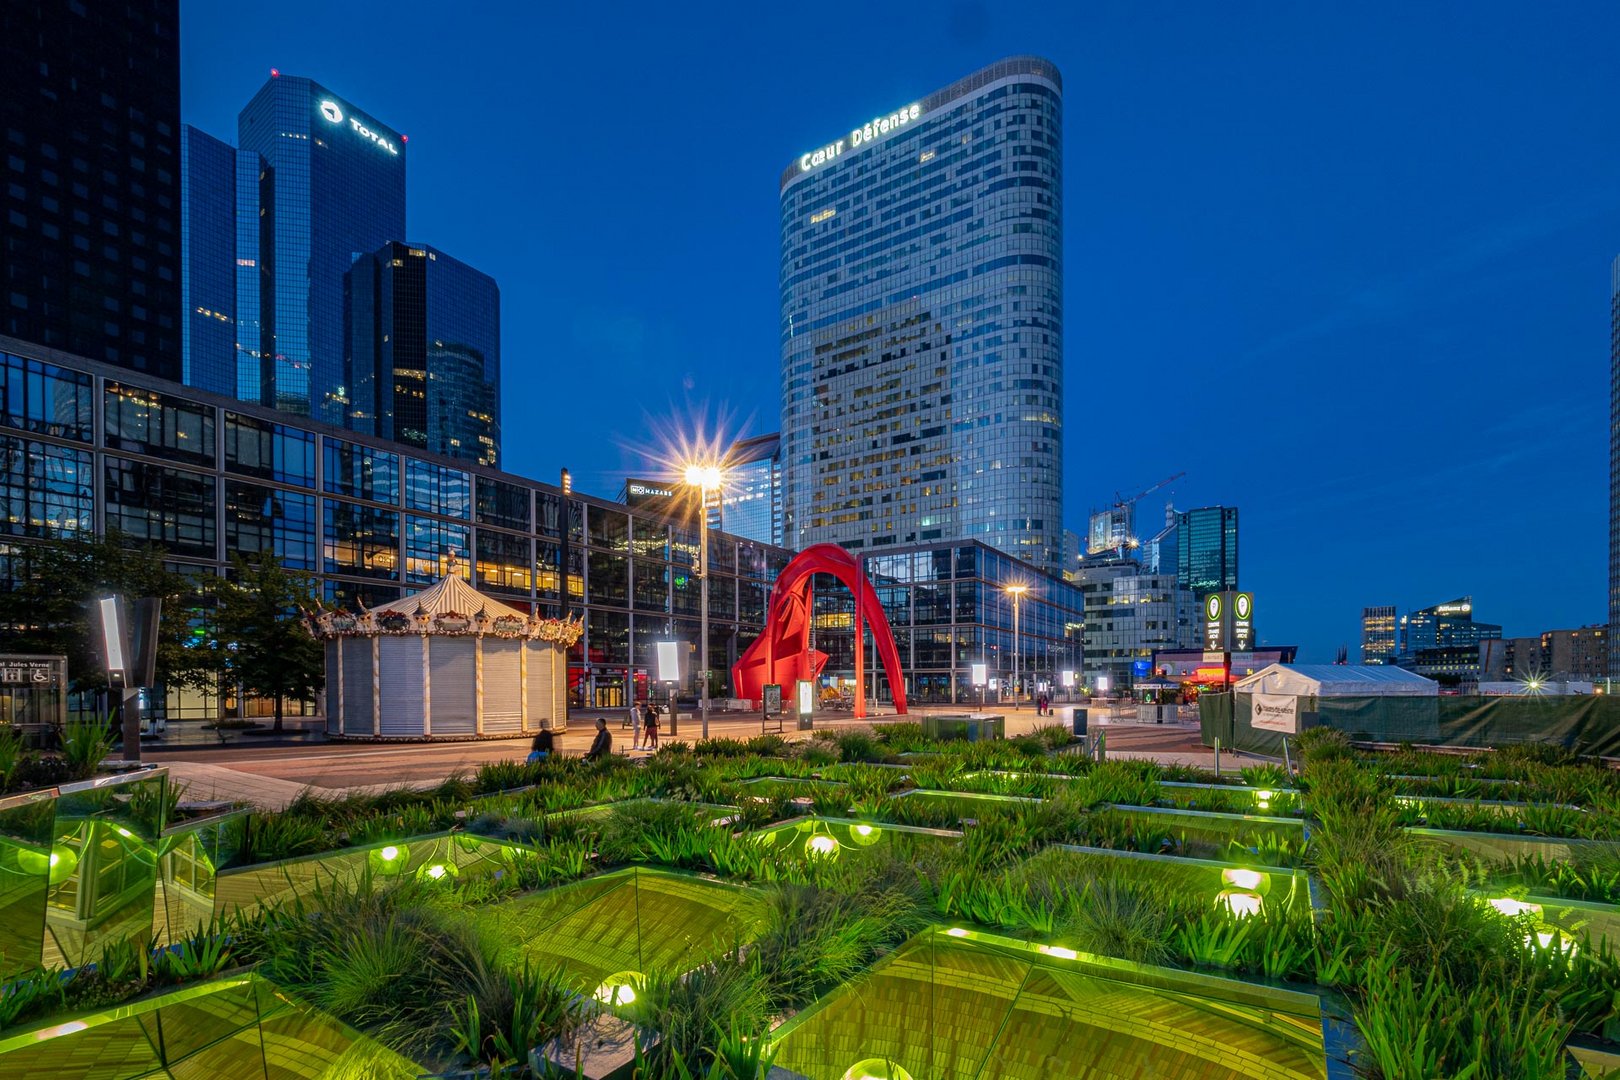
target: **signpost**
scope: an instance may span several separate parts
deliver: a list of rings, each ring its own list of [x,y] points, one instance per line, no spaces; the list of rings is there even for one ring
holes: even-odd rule
[[[778,733],[782,730],[782,685],[773,683],[764,685],[762,692],[762,735],[766,730],[766,721],[772,716],[776,717],[778,724]]]

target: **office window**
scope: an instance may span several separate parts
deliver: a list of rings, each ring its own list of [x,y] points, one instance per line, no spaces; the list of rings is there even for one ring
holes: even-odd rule
[[[94,519],[93,459],[89,452],[15,437],[0,438],[0,450],[4,456],[4,474],[0,478],[0,498],[5,503],[0,513],[0,529],[11,535],[37,537],[72,537],[92,530]]]
[[[312,433],[268,421],[226,412],[225,417],[224,443],[226,470],[232,472],[311,488],[315,481],[314,437]]]
[[[471,573],[468,527],[409,514],[405,526],[405,582],[412,584],[431,584],[447,574],[454,559],[457,571],[465,580]]]
[[[324,564],[326,573],[391,580],[398,580],[398,556],[400,537],[400,515],[395,511],[327,499],[324,508]]]
[[[214,408],[151,391],[109,382],[104,393],[105,443],[107,447],[186,463],[211,466],[215,460],[215,412]]]
[[[533,559],[530,539],[480,528],[476,537],[476,561],[477,583],[480,587],[495,590],[528,594],[533,581]]]
[[[395,505],[399,500],[399,456],[393,453],[326,437],[324,441],[324,484],[326,492]]]
[[[90,442],[93,438],[93,388],[91,375],[9,354],[0,354],[0,423],[33,433]]]
[[[627,560],[625,556],[593,551],[589,555],[589,602],[593,604],[607,604],[619,607],[627,606],[628,598],[628,575]]]
[[[588,509],[588,535],[591,546],[617,551],[626,551],[628,546],[628,519],[625,513],[593,506]]]
[[[216,482],[212,476],[109,456],[105,464],[105,521],[108,532],[119,531],[129,541],[159,544],[175,555],[207,559],[217,559]]]
[[[225,488],[225,537],[227,554],[238,554],[250,559],[267,552],[272,554],[286,567],[313,572],[317,570],[319,539],[314,496],[228,479]]]
[[[471,491],[470,478],[466,472],[412,459],[406,458],[406,509],[466,519],[471,516]]]
[[[476,477],[476,519],[479,524],[488,524],[527,532],[531,523],[531,489],[484,477]]]

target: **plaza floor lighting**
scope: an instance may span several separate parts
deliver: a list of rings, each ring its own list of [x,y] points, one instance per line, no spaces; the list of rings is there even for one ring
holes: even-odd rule
[[[719,491],[723,482],[723,474],[716,464],[695,464],[687,465],[684,475],[686,483],[698,489],[700,496],[699,518],[700,530],[698,573],[700,584],[700,657],[701,678],[700,700],[701,734],[706,740],[709,736],[709,633],[708,626],[709,572],[708,529],[707,514],[710,490]]]
[[[1014,704],[1016,709],[1019,703],[1019,696],[1022,692],[1020,633],[1020,607],[1022,596],[1030,590],[1028,584],[1011,584],[1004,587],[1004,592],[1013,598],[1014,660]]]

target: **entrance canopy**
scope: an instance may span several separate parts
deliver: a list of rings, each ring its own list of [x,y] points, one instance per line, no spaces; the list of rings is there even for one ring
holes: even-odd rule
[[[1285,665],[1278,662],[1236,682],[1234,689],[1237,694],[1269,694],[1311,697],[1394,697],[1437,696],[1439,687],[1434,681],[1400,668],[1388,665]]]

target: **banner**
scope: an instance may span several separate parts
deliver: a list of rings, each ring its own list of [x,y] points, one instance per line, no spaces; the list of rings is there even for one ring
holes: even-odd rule
[[[1256,729],[1291,734],[1298,734],[1298,696],[1291,695],[1254,694],[1252,698],[1251,726]]]

